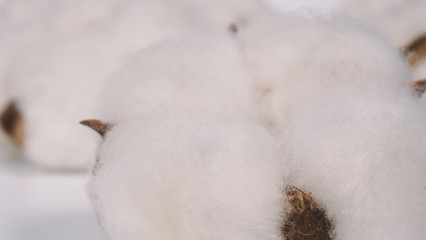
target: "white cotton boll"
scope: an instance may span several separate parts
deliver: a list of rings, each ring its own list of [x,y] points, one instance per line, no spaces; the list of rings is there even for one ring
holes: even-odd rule
[[[283,179],[277,163],[281,160],[278,146],[263,128],[241,121],[214,119],[207,121],[200,121],[200,117],[192,114],[181,116],[170,114],[169,118],[151,118],[120,122],[108,133],[106,141],[102,146],[96,172],[89,185],[89,190],[94,206],[98,213],[101,224],[109,239],[131,240],[136,239],[260,239],[280,240],[279,229],[283,220]]]
[[[240,28],[237,38],[241,45],[241,49],[250,70],[255,76],[257,88],[257,97],[264,120],[276,128],[284,125],[289,112],[297,102],[311,95],[325,90],[337,82],[354,81],[360,84],[386,84],[390,81],[397,81],[404,85],[408,75],[401,58],[395,50],[374,31],[369,29],[353,20],[341,17],[331,17],[327,19],[317,19],[313,20],[289,15],[285,16],[276,16],[272,14],[263,19],[255,21],[248,25]],[[369,79],[374,79],[374,82],[368,83]]]
[[[411,93],[409,89],[401,86],[398,92],[395,83],[389,82],[390,87],[369,85],[363,87],[349,82],[334,85],[329,91],[313,96],[297,106],[283,132],[284,147],[290,162],[287,166],[290,172],[289,183],[312,192],[312,196],[326,211],[335,224],[336,239],[354,240],[359,239],[426,239],[426,211],[426,151],[425,104]]]
[[[97,103],[99,94],[106,79],[118,69],[127,55],[137,49],[142,48],[162,39],[166,39],[190,30],[183,11],[164,2],[154,1],[137,1],[128,4],[90,31],[84,31],[66,36],[52,36],[44,41],[38,42],[21,53],[17,54],[6,76],[7,85],[12,97],[17,103],[24,120],[24,152],[28,159],[45,168],[59,168],[70,169],[83,168],[88,165],[93,158],[96,145],[96,135],[86,129],[82,129],[78,124],[80,120],[94,115],[94,110]]]
[[[204,33],[185,40],[163,42],[141,52],[126,65],[121,73],[108,82],[100,108],[101,120],[114,124],[102,144],[88,187],[90,197],[99,217],[101,225],[110,240],[153,239],[201,239],[250,240],[258,239],[279,240],[283,214],[284,199],[283,192],[285,171],[282,166],[282,157],[279,144],[266,130],[249,117],[247,110],[251,108],[250,79],[241,59],[236,45],[229,38]]]
[[[417,38],[426,33],[426,0],[386,0],[372,1],[366,0],[362,1],[356,0],[344,0],[339,8],[341,11],[347,13],[364,20],[377,27],[392,43],[396,47],[401,48],[406,46]]]
[[[48,168],[59,168],[72,169],[86,167],[95,153],[97,136],[79,127],[78,122],[93,112],[105,78],[120,66],[116,59],[117,54],[108,50],[108,46],[96,38],[84,37],[47,42],[21,56],[7,75],[7,82],[11,97],[15,100],[23,117],[24,125],[24,140],[23,149],[27,158],[40,166]]]
[[[111,78],[111,83],[107,84],[106,93],[101,102],[108,106],[107,112],[103,112],[101,117],[113,118],[118,121],[135,117],[140,115],[145,116],[156,113],[167,114],[168,110],[164,110],[163,107],[177,111],[196,111],[200,114],[216,112],[230,114],[240,114],[253,115],[255,109],[252,103],[252,78],[246,69],[239,51],[238,47],[232,39],[218,36],[209,32],[202,32],[190,36],[195,40],[184,39],[171,42],[167,41],[158,44],[163,46],[144,50],[128,63],[127,71],[120,75],[120,82]]]

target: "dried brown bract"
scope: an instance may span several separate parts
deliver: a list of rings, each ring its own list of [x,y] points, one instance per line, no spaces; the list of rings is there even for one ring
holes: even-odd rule
[[[418,38],[404,49],[404,54],[406,57],[411,66],[415,66],[419,61],[425,58],[426,58],[426,35],[424,35]]]
[[[87,126],[91,128],[97,132],[103,137],[112,127],[112,125],[108,123],[103,122],[98,120],[85,120],[80,122],[83,125]]]
[[[326,215],[325,211],[317,206],[317,205],[310,195],[306,194],[296,187],[288,186],[285,190],[288,200],[286,207],[288,217],[282,228],[283,240],[329,240],[333,239],[333,231],[334,227],[332,222]]]
[[[424,80],[419,80],[410,84],[410,87],[414,93],[420,97],[423,95],[426,90],[426,79],[422,79]]]
[[[13,142],[19,146],[22,145],[24,139],[23,126],[23,120],[22,116],[18,110],[15,102],[11,101],[6,107],[2,113],[0,118],[1,126],[4,132],[10,137]]]

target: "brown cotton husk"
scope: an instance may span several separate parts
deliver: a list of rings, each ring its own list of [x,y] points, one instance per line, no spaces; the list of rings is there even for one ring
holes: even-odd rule
[[[419,61],[425,58],[426,58],[426,35],[422,35],[422,36],[418,38],[415,40],[404,49],[404,53],[407,58],[408,61],[411,66],[415,66]]]
[[[414,93],[420,97],[423,95],[426,90],[426,79],[421,79],[423,80],[419,80],[410,84],[410,87]]]
[[[112,127],[112,125],[108,123],[103,122],[98,120],[85,120],[80,122],[83,125],[87,126],[91,128],[97,132],[103,137]]]
[[[24,139],[23,126],[23,120],[22,116],[17,108],[15,101],[11,101],[6,107],[1,114],[0,120],[1,126],[3,130],[10,138],[15,144],[19,146],[22,145]]]
[[[326,213],[322,208],[318,207],[313,198],[308,194],[297,188],[289,185],[285,190],[288,201],[286,207],[286,209],[288,216],[282,228],[283,240],[333,240],[333,222],[327,217]]]

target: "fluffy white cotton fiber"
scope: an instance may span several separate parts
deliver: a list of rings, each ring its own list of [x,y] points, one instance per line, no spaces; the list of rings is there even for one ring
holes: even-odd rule
[[[23,30],[13,37],[21,37],[25,34],[32,34],[31,30],[37,30],[34,39],[28,43],[24,51],[14,52],[7,64],[5,72],[8,88],[24,118],[25,135],[24,150],[27,157],[41,166],[49,168],[80,168],[85,166],[92,157],[96,143],[93,133],[79,127],[76,123],[87,116],[93,115],[94,106],[97,102],[98,93],[106,79],[120,67],[126,55],[160,40],[172,38],[199,28],[217,28],[226,33],[227,27],[213,16],[202,18],[202,15],[190,16],[189,12],[200,10],[209,11],[204,5],[182,5],[174,1],[143,0],[145,1],[122,1],[119,8],[107,14],[106,6],[113,6],[112,2],[105,5],[92,0],[82,5],[87,13],[66,8],[67,2],[45,4],[56,12],[67,11],[56,17],[40,17],[39,26],[35,24],[29,25],[30,30]],[[230,20],[234,16],[232,11],[225,17]],[[56,21],[63,21],[60,28],[49,24],[60,24]],[[226,2],[212,5],[224,7]],[[98,4],[103,6],[99,9],[95,9]],[[38,31],[40,26],[44,30]]]
[[[257,98],[263,119],[282,133],[284,149],[289,159],[289,184],[296,186],[307,192],[312,192],[312,196],[326,211],[335,224],[336,239],[424,239],[426,235],[424,228],[426,221],[426,164],[425,160],[426,129],[423,123],[426,118],[425,104],[408,88],[409,82],[413,80],[400,54],[374,31],[350,19],[338,18],[308,20],[297,17],[269,17],[264,20],[254,22],[240,29],[237,37],[249,68],[255,76],[258,94]]]
[[[326,14],[331,12],[336,9],[343,0],[324,0],[320,1],[312,0],[300,0],[296,1],[288,0],[262,0],[266,6],[267,6],[273,11],[288,13],[290,12],[305,15],[318,14],[316,13]]]
[[[52,168],[83,168],[92,157],[96,140],[92,141],[93,134],[75,124],[79,120],[93,114],[93,107],[97,102],[98,93],[106,79],[120,67],[126,55],[163,39],[175,38],[181,34],[204,28],[214,28],[226,32],[231,21],[242,19],[257,6],[257,1],[240,2],[226,1],[217,2],[207,1],[204,5],[196,1],[152,0],[135,1],[129,0],[111,0],[107,2],[94,0],[79,3],[64,1],[40,0],[34,3],[29,1],[21,0],[7,3],[3,9],[2,16],[5,20],[0,27],[5,34],[0,40],[5,50],[4,58],[0,59],[0,73],[7,82],[8,90],[24,118],[24,150],[27,157],[32,161],[43,167]],[[229,9],[225,14],[221,9]]]
[[[0,57],[0,75],[2,75],[9,64],[10,60],[18,53],[23,51],[37,42],[46,40],[52,37],[58,36],[67,37],[79,31],[91,29],[101,22],[107,19],[120,0],[81,0],[74,1],[58,0],[7,0],[0,9],[0,49],[2,53]]]
[[[258,125],[246,112],[250,108],[250,78],[244,68],[237,48],[229,38],[203,34],[205,38],[196,37],[174,42],[165,42],[141,52],[117,75],[108,83],[100,110],[100,119],[113,125],[100,148],[98,159],[89,184],[89,194],[108,238],[126,240],[143,238],[148,239],[280,239],[279,229],[283,220],[283,188],[285,171],[281,166],[282,157],[279,145],[266,129]]]
[[[50,41],[39,45],[20,58],[11,69],[7,76],[8,88],[22,115],[24,122],[24,136],[23,149],[27,159],[45,168],[56,168],[77,169],[88,165],[95,153],[96,141],[96,135],[79,128],[78,123],[81,118],[91,114],[95,106],[105,78],[117,67],[116,54],[108,49],[98,38],[81,37],[57,41]]]
[[[81,37],[83,31],[92,31],[109,16],[109,12],[117,1],[80,1],[76,2],[43,0],[33,1],[17,0],[6,2],[0,10],[0,49],[2,53],[0,57],[0,83],[3,92],[8,92],[6,102],[15,101],[22,115],[29,118],[24,119],[25,135],[24,152],[29,159],[43,167],[52,168],[83,168],[94,152],[94,141],[81,130],[75,126],[81,113],[95,103],[84,100],[93,99],[97,96],[95,92],[86,91],[78,82],[90,82],[91,75],[84,75],[92,63],[84,57],[89,54],[97,53],[96,58],[100,58],[98,45],[103,45],[89,37]],[[92,56],[87,57],[93,61]],[[105,50],[102,54],[108,54]]]
[[[335,222],[336,239],[424,239],[426,235],[424,227],[426,223],[426,165],[425,158],[426,130],[423,123],[426,118],[424,102],[414,96],[408,89],[390,82],[390,87],[369,85],[362,86],[348,82],[337,85],[325,92],[308,99],[303,103],[297,106],[297,110],[290,116],[290,123],[284,129],[284,147],[289,159],[290,183],[312,192],[312,196],[320,203]]]
[[[408,82],[408,72],[394,66],[403,66],[403,62],[393,48],[380,38],[377,33],[353,20],[341,17],[319,18],[314,20],[288,15],[270,15],[252,22],[246,26],[240,28],[237,37],[241,45],[241,49],[248,67],[255,76],[257,88],[257,101],[260,107],[262,116],[266,122],[278,128],[285,124],[288,114],[298,102],[311,95],[325,90],[339,81],[359,81],[366,83],[374,78],[374,84],[385,84],[390,81]]]
[[[378,28],[396,47],[400,48],[404,47],[422,35],[426,34],[426,15],[424,14],[426,10],[426,1],[422,0],[377,0],[373,1],[363,0],[343,0],[339,7],[339,10],[345,13],[361,19]]]

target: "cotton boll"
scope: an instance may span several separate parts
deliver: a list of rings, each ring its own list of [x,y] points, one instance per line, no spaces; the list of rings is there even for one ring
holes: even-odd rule
[[[280,239],[280,229],[283,219],[283,192],[285,171],[283,167],[279,144],[268,132],[249,117],[250,101],[250,80],[240,57],[237,47],[229,37],[204,33],[178,41],[165,41],[141,52],[126,65],[122,72],[108,82],[100,108],[101,119],[112,124],[111,129],[104,137],[88,188],[95,209],[108,238],[124,240],[137,239]]]
[[[399,54],[374,31],[351,19],[340,17],[321,18],[313,20],[289,15],[283,16],[270,14],[262,19],[254,21],[250,24],[240,28],[236,36],[241,45],[241,49],[248,67],[255,76],[257,88],[258,106],[265,121],[271,125],[278,128],[284,125],[290,110],[300,101],[311,95],[324,91],[338,82],[356,82],[362,85],[368,84],[387,85],[389,81],[395,81],[402,85],[408,84],[409,75]],[[375,82],[368,82],[373,78]]]
[[[16,63],[7,76],[8,89],[24,119],[24,138],[23,149],[27,158],[43,167],[50,168],[81,168],[87,165],[95,152],[96,135],[79,128],[77,123],[85,116],[92,113],[104,79],[118,67],[115,53],[108,50],[107,46],[98,40],[87,36],[78,38],[68,39],[64,41],[52,41],[39,46],[21,57]]]
[[[113,79],[107,85],[102,102],[108,107],[108,111],[102,113],[101,118],[111,119],[112,115],[117,121],[134,117],[150,115],[156,113],[167,114],[168,110],[164,110],[163,107],[170,108],[176,111],[195,111],[200,114],[216,112],[223,114],[230,114],[243,113],[248,116],[254,115],[255,109],[252,102],[252,78],[246,69],[237,46],[233,40],[218,33],[211,33],[203,31],[182,39],[174,41],[165,41],[157,44],[161,46],[143,51],[127,64],[126,71],[119,76],[120,82]]]
[[[276,145],[263,129],[240,121],[235,122],[216,120],[205,122],[200,120],[198,116],[188,116],[178,117],[172,114],[170,119],[150,119],[118,123],[109,134],[101,149],[96,175],[92,177],[89,187],[94,205],[97,210],[103,227],[110,239],[190,239],[279,239],[279,228],[282,221],[282,179],[276,163],[280,160]]]
[[[67,37],[59,36],[52,36],[44,41],[35,44],[16,56],[6,78],[9,90],[23,116],[25,137],[23,150],[28,159],[45,168],[62,168],[67,169],[82,168],[89,164],[94,154],[96,134],[81,128],[77,123],[82,119],[93,114],[103,84],[108,77],[118,70],[126,56],[137,49],[142,48],[162,39],[169,38],[189,30],[185,15],[177,8],[160,1],[138,1],[127,5],[117,12],[106,21],[89,31],[78,32]]]
[[[345,82],[334,86],[322,94],[318,94],[298,105],[290,116],[289,124],[284,128],[283,135],[285,150],[288,154],[290,175],[289,182],[301,188],[312,192],[312,196],[323,206],[335,223],[336,239],[424,239],[426,235],[425,227],[426,201],[426,183],[425,140],[426,129],[423,124],[426,117],[425,104],[406,88],[380,87],[369,85],[362,87],[350,82]]]

